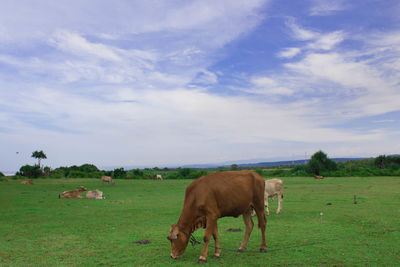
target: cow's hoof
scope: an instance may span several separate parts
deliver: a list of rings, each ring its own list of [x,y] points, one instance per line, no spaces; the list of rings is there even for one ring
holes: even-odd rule
[[[207,262],[205,261],[207,260],[199,259],[197,263],[199,264],[203,264]]]
[[[240,249],[240,248],[236,251],[239,252],[244,252],[246,250],[244,249]]]
[[[215,255],[215,254],[211,257],[216,259],[220,258],[220,255]]]
[[[266,248],[260,248],[260,250],[259,251],[263,253],[266,253],[267,252]]]

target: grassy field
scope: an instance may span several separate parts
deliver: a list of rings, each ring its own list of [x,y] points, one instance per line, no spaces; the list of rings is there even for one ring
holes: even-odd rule
[[[195,265],[203,246],[188,247],[181,259],[175,261],[169,257],[170,245],[166,238],[172,223],[176,223],[182,207],[185,189],[191,180],[117,180],[115,186],[101,185],[100,181],[91,179],[74,179],[62,180],[40,179],[34,181],[36,185],[21,185],[19,181],[12,180],[0,182],[0,266],[188,266]],[[220,260],[211,258],[214,249],[210,249],[207,265],[216,266],[342,266],[400,266],[400,177],[353,177],[349,178],[328,178],[320,181],[309,178],[283,178],[285,187],[282,213],[275,216],[276,200],[270,204],[271,215],[267,217],[267,253],[257,253],[260,243],[261,232],[255,227],[248,245],[248,251],[240,254],[223,250]],[[223,218],[218,221],[221,247],[227,249],[238,249],[245,232],[227,232],[228,228],[245,228],[241,218]],[[107,200],[78,199],[58,199],[58,194],[65,190],[75,189],[80,184],[91,190],[98,189],[104,192]],[[204,229],[194,233],[197,239],[202,240]],[[138,244],[134,241],[149,239],[150,244]],[[353,204],[353,195],[357,195],[358,204]]]

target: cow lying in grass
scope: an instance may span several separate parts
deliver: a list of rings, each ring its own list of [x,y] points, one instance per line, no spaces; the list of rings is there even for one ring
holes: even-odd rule
[[[266,214],[269,215],[268,198],[271,198],[272,201],[276,195],[278,198],[278,208],[276,212],[277,215],[281,212],[283,195],[283,183],[281,179],[271,179],[269,180],[265,180],[264,202],[264,204],[266,208]],[[252,216],[256,215],[254,210],[252,210],[252,211]]]
[[[61,195],[60,193],[59,198],[82,198],[81,194],[85,191],[87,191],[86,187],[80,186],[75,190],[69,191],[64,191]]]
[[[324,179],[324,177],[323,176],[315,175],[314,174],[314,178],[317,179]]]
[[[105,198],[102,191],[99,191],[97,188],[96,190],[90,191],[89,190],[86,194],[86,198],[93,199],[105,199]]]
[[[113,186],[115,183],[112,178],[113,177],[107,176],[102,176],[101,179],[102,184],[104,184],[104,182],[111,183]]]
[[[30,179],[26,181],[22,181],[21,184],[28,184],[33,185],[33,183],[32,179]]]

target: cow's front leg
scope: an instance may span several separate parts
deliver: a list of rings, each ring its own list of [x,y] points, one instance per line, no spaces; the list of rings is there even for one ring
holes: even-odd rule
[[[213,236],[213,237],[215,241],[215,252],[213,256],[215,258],[219,258],[220,256],[221,251],[219,243],[218,231],[218,227],[216,222],[214,229]]]
[[[198,263],[204,263],[206,262],[209,244],[211,237],[215,230],[217,218],[215,217],[211,217],[207,216],[207,224],[204,237],[204,246],[201,254],[199,258]]]
[[[280,194],[278,194],[278,208],[276,212],[276,214],[279,214],[281,212],[282,204],[282,195]]]
[[[269,215],[269,211],[268,200],[269,197],[266,193],[264,199],[264,204],[266,208],[266,214]]]

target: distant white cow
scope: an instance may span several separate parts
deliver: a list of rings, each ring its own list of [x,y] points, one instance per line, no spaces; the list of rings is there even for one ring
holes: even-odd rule
[[[157,181],[158,180],[163,180],[162,175],[158,174],[156,176]]]
[[[102,176],[101,179],[102,184],[104,184],[104,182],[111,183],[113,186],[115,183],[112,178],[113,177],[107,176]]]
[[[93,199],[105,199],[105,198],[102,191],[99,191],[97,188],[96,190],[90,191],[89,190],[86,194],[86,198]]]
[[[281,212],[283,195],[283,183],[281,179],[271,179],[269,180],[265,180],[264,202],[264,204],[266,208],[266,214],[269,215],[268,198],[274,199],[274,196],[278,196],[278,208],[276,212],[277,215]],[[253,217],[255,215],[255,211],[253,209],[252,214]]]

